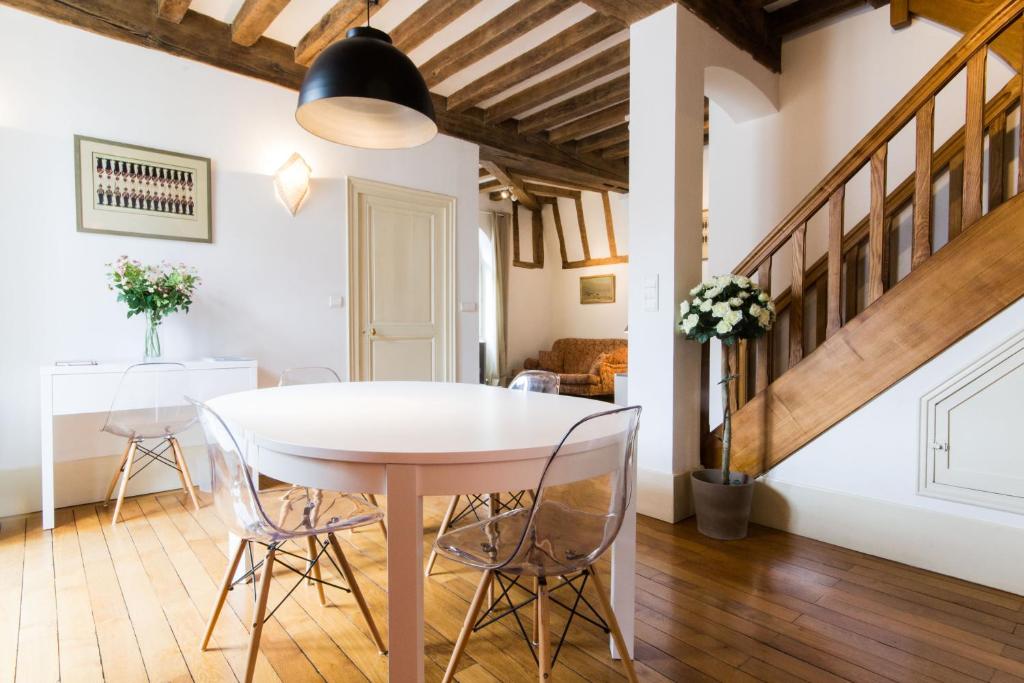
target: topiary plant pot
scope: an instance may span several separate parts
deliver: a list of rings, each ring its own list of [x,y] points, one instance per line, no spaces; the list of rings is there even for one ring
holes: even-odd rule
[[[718,470],[699,470],[691,474],[698,529],[703,535],[720,540],[734,540],[746,538],[752,502],[754,479],[745,474],[733,472],[730,477],[730,485],[723,484],[722,472]]]

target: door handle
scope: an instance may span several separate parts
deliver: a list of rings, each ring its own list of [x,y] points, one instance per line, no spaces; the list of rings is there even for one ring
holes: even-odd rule
[[[377,336],[377,332],[375,328],[371,328],[370,331],[370,335],[371,337],[375,337]]]

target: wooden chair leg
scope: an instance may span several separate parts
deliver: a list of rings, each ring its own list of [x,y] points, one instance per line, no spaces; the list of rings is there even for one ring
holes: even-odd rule
[[[367,494],[367,499],[370,503],[372,505],[379,507],[376,496],[375,494]],[[382,533],[385,539],[387,539],[387,527],[385,521],[381,520],[379,523]]]
[[[260,581],[256,604],[254,608],[252,626],[247,653],[247,663],[244,683],[251,683],[256,665],[259,649],[259,644],[265,617],[268,597],[272,580],[272,573],[276,550],[271,546],[268,550],[262,569],[262,573]]]
[[[446,533],[453,517],[460,498],[459,494],[451,497],[451,500],[439,527],[437,535],[438,537]],[[427,562],[425,570],[425,576],[430,577],[437,555],[437,551],[432,549]]]
[[[135,454],[137,450],[137,442],[133,440],[126,455],[117,499],[111,523],[115,527],[119,518],[125,495],[128,481],[130,476]]]
[[[178,465],[185,489],[189,495],[196,511],[199,511],[200,507],[197,497],[195,493],[195,488],[191,478],[187,463],[179,443],[175,437],[169,438]]]
[[[493,571],[484,571],[468,610],[464,624],[459,634],[447,668],[441,683],[449,683],[453,680],[459,661],[463,654],[488,592],[493,579]]]
[[[247,545],[247,541],[243,539],[239,541],[238,545],[228,564],[220,589],[219,594],[210,617],[208,623],[204,636],[201,642],[200,649],[204,651],[206,650],[228,594],[236,571]]]
[[[603,582],[596,568],[592,566],[588,569],[593,587],[601,606],[605,620],[610,629],[624,669],[628,680],[632,683],[636,683],[638,679],[628,648],[615,615]]]
[[[315,581],[311,582],[316,586],[318,593],[318,597],[321,605],[326,605],[326,601],[324,587],[321,582],[322,578],[320,567],[317,559],[319,548],[314,536],[308,536],[307,539],[308,552],[311,574]]]
[[[341,547],[334,534],[330,533],[328,537],[336,556],[345,579],[371,632],[380,654],[387,654],[387,649],[379,632],[353,572]]]
[[[533,577],[533,590],[535,595],[533,613],[532,641],[535,646],[538,644],[539,638],[539,581],[537,577]]]
[[[540,683],[546,683],[550,677],[552,660],[550,630],[550,606],[548,590],[546,579],[541,577],[538,582],[537,598],[538,626],[538,679]]]
[[[487,495],[488,517],[492,518],[498,515],[500,510],[500,493],[495,492]],[[496,601],[496,586],[493,581],[489,589],[488,602],[488,607],[493,608]]]
[[[108,505],[119,478],[126,462],[130,451],[134,442],[133,440],[128,440],[118,468],[113,475],[110,481],[104,500],[104,508]]]

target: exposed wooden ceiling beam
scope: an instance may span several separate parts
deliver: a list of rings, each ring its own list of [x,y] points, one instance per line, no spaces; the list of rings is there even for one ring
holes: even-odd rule
[[[192,0],[158,0],[157,9],[157,16],[164,20],[176,23],[180,23],[188,10]]]
[[[327,46],[343,37],[348,29],[362,24],[366,16],[366,0],[339,0],[321,18],[299,41],[295,48],[295,62],[308,66]],[[387,0],[381,0],[378,4],[370,7],[371,15],[386,4]]]
[[[595,13],[541,44],[462,88],[449,97],[449,106],[455,111],[463,111],[563,61],[573,55],[598,43],[623,29],[620,23]]]
[[[406,54],[414,49],[480,2],[480,0],[427,0],[424,4],[419,7],[408,17],[390,32],[393,44]]]
[[[564,100],[545,109],[520,120],[518,126],[519,133],[530,133],[553,128],[578,118],[607,108],[629,99],[629,75],[625,74]]]
[[[550,142],[557,143],[582,138],[624,122],[629,113],[629,102],[625,102],[601,111],[591,114],[549,131],[548,135]]]
[[[866,0],[800,0],[767,14],[769,30],[775,35],[781,37],[803,29],[837,15],[867,4]]]
[[[496,179],[492,179],[484,182],[480,183],[479,188],[480,192],[486,192],[497,188],[502,187],[502,183]]]
[[[480,163],[483,168],[488,171],[504,186],[509,188],[514,194],[517,201],[527,208],[533,210],[537,210],[540,206],[536,199],[525,187],[521,180],[495,162],[482,159]]]
[[[515,4],[442,50],[419,68],[429,88],[433,87],[464,68],[478,61],[542,24],[573,5],[576,0],[518,0]]]
[[[759,6],[737,1],[707,0],[675,0],[682,6],[689,10],[739,48],[751,54],[755,60],[777,73],[781,68],[781,42],[778,35],[770,31],[767,22],[767,13]],[[831,0],[822,0],[823,5]]]
[[[576,198],[580,197],[581,193],[581,189],[573,189],[551,185],[532,183],[527,183],[525,186],[527,190],[538,196]]]
[[[603,150],[601,154],[604,158],[611,159],[621,159],[629,156],[629,142],[627,141],[609,147]]]
[[[573,90],[629,66],[629,42],[626,40],[605,50],[594,56],[549,78],[497,102],[486,110],[487,120],[493,122],[502,121],[541,105],[559,94]]]
[[[606,130],[584,138],[580,139],[577,145],[577,150],[584,153],[594,152],[629,140],[629,123],[623,123]]]
[[[248,46],[256,42],[285,7],[291,0],[246,0],[232,21],[232,40],[237,44]]]
[[[596,11],[629,25],[671,4],[673,0],[585,0],[587,4]]]
[[[96,10],[94,0],[0,0],[4,4],[111,38],[191,59],[233,72],[274,83],[295,90],[301,85],[307,68],[294,62],[292,47],[266,37],[248,48],[232,42],[230,25],[196,12],[189,12],[180,24],[159,20],[149,2],[120,2],[107,5],[101,16]],[[571,148],[553,144],[539,136],[520,136],[511,127],[485,124],[482,110],[474,109],[461,113],[447,111],[445,98],[434,95],[439,128],[442,133],[479,145],[482,158],[496,161],[514,173],[521,174],[527,171],[547,177],[565,177],[567,181],[614,190],[628,189],[628,170],[625,164],[603,159],[597,154],[578,154]]]

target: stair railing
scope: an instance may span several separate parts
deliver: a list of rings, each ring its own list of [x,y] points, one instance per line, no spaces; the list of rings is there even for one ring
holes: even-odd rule
[[[1002,203],[1005,185],[1003,152],[1007,114],[1021,102],[1022,76],[1015,77],[986,104],[985,99],[986,62],[990,44],[1024,14],[1024,0],[1010,0],[1001,5],[958,42],[833,169],[732,271],[753,278],[762,286],[771,287],[772,257],[788,244],[792,246],[791,285],[774,299],[779,312],[788,311],[788,368],[797,364],[804,356],[804,305],[807,292],[816,287],[816,343],[822,343],[858,314],[857,292],[865,288],[864,309],[881,297],[895,279],[888,242],[893,221],[907,206],[912,204],[911,269],[919,267],[932,253],[932,187],[934,179],[949,172],[949,241],[982,217],[984,138],[987,129],[990,138],[988,211]],[[735,410],[773,381],[771,334],[754,342],[753,355],[743,343],[723,354],[724,372],[738,374],[730,401]],[[965,126],[933,152],[935,96],[964,69],[967,81]],[[887,195],[886,190],[887,149],[890,141],[913,119],[916,123],[915,172]],[[845,186],[864,166],[870,166],[870,199],[868,216],[848,232],[844,231]],[[827,207],[828,252],[808,268],[805,245],[808,220]],[[863,252],[867,258],[867,281],[860,282],[858,260]],[[1017,192],[1024,188],[1024,163],[1018,163]],[[1024,159],[1024,135],[1017,158]]]

